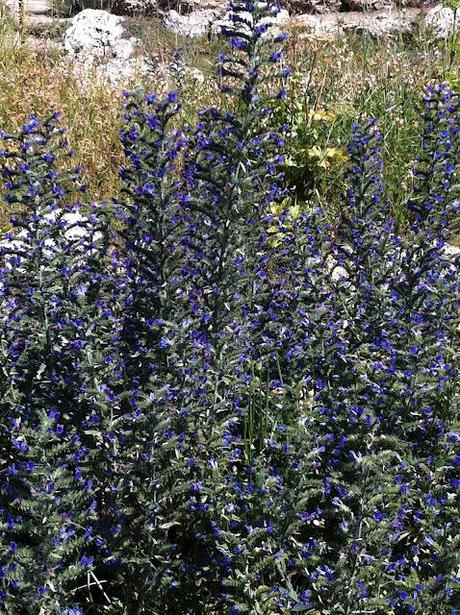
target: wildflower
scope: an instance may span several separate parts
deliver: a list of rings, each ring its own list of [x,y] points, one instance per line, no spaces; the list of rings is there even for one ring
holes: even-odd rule
[[[85,555],[80,559],[80,565],[85,568],[89,568],[93,566],[94,561],[94,557],[93,556],[89,556]]]

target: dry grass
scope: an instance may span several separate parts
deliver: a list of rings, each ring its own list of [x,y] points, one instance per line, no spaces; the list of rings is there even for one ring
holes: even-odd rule
[[[83,88],[77,80],[59,69],[60,59],[55,54],[36,52],[28,46],[0,46],[0,125],[3,130],[15,131],[31,113],[43,118],[58,110],[63,113],[63,123],[68,127],[69,141],[75,147],[77,160],[85,170],[85,179],[91,190],[92,198],[101,199],[113,195],[118,183],[117,171],[121,158],[121,153],[117,137],[120,123],[118,111],[118,93],[107,89],[103,84],[96,81],[92,84]]]
[[[7,24],[0,19],[0,130],[14,131],[23,124],[31,113],[43,118],[58,110],[62,113],[63,123],[67,128],[69,141],[76,152],[76,161],[84,168],[84,179],[93,200],[100,200],[113,197],[119,189],[118,167],[123,159],[118,137],[121,124],[121,87],[110,86],[106,81],[95,75],[84,84],[67,69],[62,53],[54,48],[44,45],[36,48],[28,43],[21,45],[13,35],[11,24]],[[133,30],[145,29],[141,37],[145,51],[153,63],[166,65],[174,58],[174,49],[178,41],[167,37],[153,21],[149,28],[133,20],[131,24]],[[192,79],[186,85],[186,95],[184,99],[184,121],[192,121],[197,108],[210,104],[216,93],[215,82],[207,78],[204,84],[195,84]],[[185,52],[201,59],[201,69],[208,73],[212,71],[212,61],[207,61],[208,54],[198,45],[194,44]],[[147,89],[160,90],[175,89],[179,84],[170,79],[153,83],[147,80],[143,83]],[[158,42],[154,52],[154,40]],[[2,23],[5,33],[2,37]]]

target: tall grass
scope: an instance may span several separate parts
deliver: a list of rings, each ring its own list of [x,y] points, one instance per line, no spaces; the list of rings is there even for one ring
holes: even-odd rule
[[[52,50],[36,50],[30,45],[22,45],[10,38],[0,37],[0,125],[2,130],[15,130],[27,121],[29,114],[35,114],[46,117],[57,108],[61,110],[68,128],[69,138],[76,147],[76,160],[84,167],[84,180],[91,188],[95,199],[102,199],[113,193],[118,185],[117,171],[121,155],[118,139],[120,121],[117,109],[118,94],[97,79],[83,87],[81,83],[65,69],[60,53]]]
[[[449,80],[453,86],[459,70],[459,57],[455,55],[451,66],[450,52],[444,43],[433,40],[430,33],[418,25],[411,34],[390,39],[375,39],[354,34],[329,40],[307,40],[298,32],[291,32],[289,61],[294,68],[297,76],[292,87],[287,111],[290,124],[302,124],[302,116],[306,123],[312,111],[326,111],[331,118],[319,133],[319,142],[324,152],[328,148],[345,148],[351,126],[357,119],[379,117],[379,125],[384,137],[385,182],[397,216],[402,214],[400,203],[401,187],[407,188],[418,144],[420,90],[428,83]],[[341,176],[343,163],[321,172],[317,179],[322,181],[323,204],[334,211],[340,206],[341,192],[324,190],[326,184],[335,186]],[[291,144],[294,153],[306,145],[294,134]],[[312,135],[309,129],[303,132]]]

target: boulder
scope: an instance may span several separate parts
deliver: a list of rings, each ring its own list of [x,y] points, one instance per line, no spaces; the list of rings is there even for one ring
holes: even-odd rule
[[[386,10],[378,12],[364,13],[354,12],[323,15],[303,15],[293,18],[292,24],[302,36],[308,36],[320,39],[324,38],[330,39],[340,35],[347,31],[354,31],[361,34],[376,37],[387,37],[410,30],[414,21],[418,15],[418,11],[406,11],[403,16],[400,12]]]
[[[125,19],[102,10],[86,9],[76,15],[71,21],[71,25],[64,35],[64,47],[71,62],[70,68],[74,74],[83,84],[87,81],[90,74],[95,71],[101,77],[105,78],[114,85],[128,80],[137,75],[151,72],[151,67],[146,59],[135,57],[136,42],[134,38],[127,37],[123,25]]]
[[[311,37],[315,39],[324,39],[329,40],[344,34],[344,30],[339,22],[335,17],[331,15],[331,18],[325,19],[317,15],[301,15],[293,19],[292,25],[301,33],[301,37]]]
[[[126,60],[132,56],[134,48],[134,40],[126,37],[123,26],[123,18],[114,15],[102,10],[86,9],[79,13],[71,20],[71,24],[64,36],[64,48],[70,56],[89,59],[100,58],[118,58]]]
[[[456,31],[460,31],[460,14],[458,14],[456,21],[454,18],[454,13],[453,9],[439,5],[429,10],[426,15],[425,20],[425,25],[430,29],[440,38],[444,39],[453,33],[454,25],[454,21],[456,27]]]
[[[158,11],[158,0],[114,0],[113,5],[112,12],[122,15],[140,15],[142,16],[156,14]]]
[[[104,237],[99,230],[95,231],[90,219],[81,213],[79,209],[67,207],[66,210],[60,209],[41,215],[38,222],[32,225],[29,230],[22,229],[18,232],[9,231],[0,237],[0,258],[9,270],[12,266],[11,259],[13,254],[27,253],[31,233],[38,228],[50,233],[60,230],[60,238],[74,245],[77,250],[79,246],[85,253],[89,243],[98,242]],[[49,238],[43,241],[43,254],[47,259],[56,254],[56,244],[53,239]]]
[[[180,13],[188,13],[197,12],[205,10],[213,10],[220,14],[224,14],[227,7],[227,0],[180,0],[176,2],[171,2],[171,0],[159,0],[158,3],[160,7],[169,9],[174,8],[178,9]]]
[[[179,36],[194,38],[198,38],[204,36],[209,30],[212,23],[216,20],[219,15],[217,11],[208,9],[193,12],[183,15],[174,10],[170,10],[163,15],[163,22],[165,27],[172,32]]]
[[[271,17],[266,17],[261,20],[262,23],[266,23],[272,25],[281,25],[287,23],[290,19],[290,15],[288,10],[282,9],[277,12]]]
[[[381,9],[385,4],[385,0],[345,0],[342,4],[342,10],[344,9],[352,11],[358,11],[365,12],[377,10]]]

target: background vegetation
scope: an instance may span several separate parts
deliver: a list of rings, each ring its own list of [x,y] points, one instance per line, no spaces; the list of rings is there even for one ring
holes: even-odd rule
[[[422,88],[428,83],[449,80],[454,86],[459,80],[458,46],[432,39],[432,34],[420,26],[411,33],[381,39],[350,33],[343,38],[311,40],[295,30],[289,32],[285,63],[295,71],[287,102],[279,111],[292,128],[288,175],[302,197],[315,186],[321,186],[322,199],[334,209],[340,206],[340,178],[345,160],[343,156],[353,122],[359,118],[379,117],[385,140],[386,178],[396,204],[401,185],[407,186],[417,145],[418,105]],[[0,95],[0,124],[6,130],[19,128],[31,112],[43,117],[57,109],[61,110],[86,181],[96,199],[107,198],[119,187],[117,170],[121,160],[121,150],[118,143],[120,90],[109,85],[96,75],[84,86],[65,68],[60,51],[44,46],[20,45],[14,35],[14,25],[5,18],[1,20],[0,55],[0,78],[3,86]],[[221,96],[214,78],[215,58],[222,43],[217,40],[178,39],[167,32],[152,18],[131,18],[129,28],[142,41],[143,49],[152,60],[167,67],[174,62],[178,48],[185,66],[200,68],[207,78],[201,85],[183,74],[178,82],[173,76],[154,81],[165,90],[183,88],[184,122],[193,122],[196,112],[209,102],[220,106],[228,104]],[[46,41],[49,30],[36,33]]]

